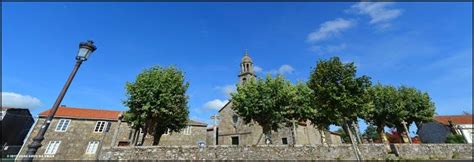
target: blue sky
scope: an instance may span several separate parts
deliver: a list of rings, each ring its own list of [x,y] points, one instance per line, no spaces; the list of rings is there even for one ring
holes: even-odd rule
[[[317,60],[337,56],[346,62],[354,61],[358,68],[358,75],[369,75],[374,83],[412,86],[429,93],[435,102],[438,114],[459,114],[472,111],[472,3],[2,3],[2,105],[30,107],[34,114],[51,107],[73,66],[79,42],[89,39],[95,40],[98,49],[80,69],[62,104],[74,107],[126,110],[122,102],[125,98],[124,84],[128,81],[133,81],[140,71],[154,65],[175,65],[184,71],[190,86],[188,91],[190,118],[212,123],[208,116],[217,112],[218,107],[224,104],[237,81],[240,60],[246,48],[259,70],[258,75],[281,72],[293,82],[307,80],[311,69]]]

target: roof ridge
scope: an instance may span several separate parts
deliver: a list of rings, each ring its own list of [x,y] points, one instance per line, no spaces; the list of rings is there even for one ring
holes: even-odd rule
[[[63,109],[76,109],[89,110],[104,111],[120,112],[123,112],[121,111],[116,110],[104,109],[88,108],[72,107],[64,107],[60,106],[59,108],[58,106],[58,109],[62,108]],[[40,114],[44,112],[46,112],[52,109],[53,108],[48,108],[50,109],[47,109],[40,113]]]

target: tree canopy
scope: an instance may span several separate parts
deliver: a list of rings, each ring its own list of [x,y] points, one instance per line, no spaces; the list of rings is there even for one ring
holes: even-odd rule
[[[309,88],[313,90],[313,98],[312,96],[313,103],[318,113],[322,114],[327,121],[331,124],[342,126],[347,120],[352,121],[356,121],[358,117],[362,117],[372,108],[369,96],[368,95],[368,90],[371,85],[370,77],[366,76],[356,77],[356,66],[352,63],[342,63],[338,57],[333,57],[328,60],[319,60],[316,66],[316,68],[311,71],[310,79],[308,83]]]
[[[408,116],[408,112],[404,110],[402,99],[400,94],[396,87],[388,85],[387,86],[379,84],[372,86],[369,92],[374,108],[369,111],[364,118],[369,124],[376,126],[377,132],[380,136],[383,142],[387,142],[384,131],[384,127],[387,125],[392,126],[396,123],[401,123],[404,117]]]
[[[290,98],[289,105],[285,110],[285,118],[288,122],[286,123],[291,123],[291,120],[304,121],[305,121],[311,118],[313,114],[316,114],[315,109],[312,107],[311,102],[311,96],[313,92],[312,91],[305,83],[299,82],[292,86],[289,92]]]
[[[413,87],[401,86],[399,89],[400,96],[403,103],[404,109],[407,113],[407,115],[402,119],[404,120],[408,123],[407,127],[409,127],[411,123],[415,123],[418,128],[420,128],[421,123],[426,122],[428,122],[432,120],[435,113],[435,104],[432,102],[430,97],[428,93],[424,92],[422,92]]]
[[[126,83],[126,94],[127,98],[123,103],[130,109],[125,113],[125,118],[128,122],[132,123],[135,129],[141,128],[145,132],[154,135],[153,145],[157,145],[162,134],[169,130],[172,132],[178,132],[186,126],[189,112],[187,104],[188,100],[186,93],[189,83],[185,82],[183,72],[173,66],[164,68],[159,66],[154,66],[141,72],[137,77],[135,81]]]
[[[285,111],[290,105],[291,93],[291,83],[282,76],[279,75],[273,78],[268,74],[265,79],[258,78],[258,79],[248,81],[244,84],[237,86],[237,92],[232,94],[233,110],[247,123],[251,122],[252,120],[258,123],[262,128],[267,140],[271,141],[271,130],[277,130],[281,126],[280,124],[285,122]]]

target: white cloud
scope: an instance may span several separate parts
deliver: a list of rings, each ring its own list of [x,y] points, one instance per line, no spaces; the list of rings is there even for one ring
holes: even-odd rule
[[[400,9],[392,9],[386,8],[389,6],[395,4],[392,2],[360,2],[352,6],[350,11],[360,14],[364,15],[368,15],[371,19],[369,23],[372,24],[377,24],[381,26],[379,27],[386,28],[390,26],[388,22],[398,17],[403,13]]]
[[[209,101],[204,104],[204,107],[208,109],[211,109],[218,110],[224,106],[228,101],[229,100],[225,100],[215,99],[210,101]]]
[[[284,64],[286,65],[283,65],[279,68],[278,72],[282,74],[288,73],[289,74],[293,73],[294,69],[292,66],[288,65]]]
[[[275,74],[290,74],[294,72],[295,70],[292,66],[285,64],[279,67],[279,69],[275,70],[268,71],[270,72],[268,73]]]
[[[262,68],[258,66],[254,66],[254,71],[257,73],[259,73],[263,71],[263,68]]]
[[[337,19],[329,21],[327,21],[322,24],[321,24],[319,29],[309,34],[307,40],[311,42],[315,42],[328,39],[332,37],[338,36],[341,32],[346,30],[350,28],[355,25],[355,22],[351,20],[347,20],[342,18],[337,18]]]
[[[2,106],[10,107],[23,108],[30,108],[28,109],[36,108],[40,107],[42,105],[41,101],[37,98],[28,95],[24,95],[12,92],[2,92]]]
[[[223,86],[217,86],[216,88],[222,92],[226,97],[230,97],[231,96],[230,94],[234,92],[236,92],[236,86],[234,85],[227,85]]]

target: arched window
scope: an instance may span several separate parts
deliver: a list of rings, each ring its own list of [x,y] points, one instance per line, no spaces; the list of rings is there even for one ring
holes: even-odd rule
[[[247,79],[248,78],[242,78],[242,83],[245,83]]]
[[[249,64],[246,64],[246,71],[249,71]]]
[[[239,118],[235,113],[232,117],[232,120],[233,124],[237,124],[238,120],[239,122]]]

